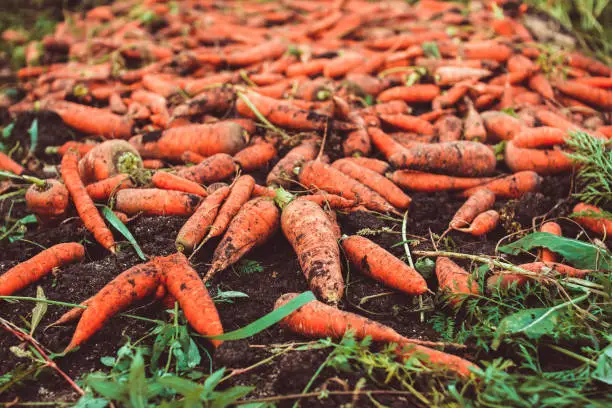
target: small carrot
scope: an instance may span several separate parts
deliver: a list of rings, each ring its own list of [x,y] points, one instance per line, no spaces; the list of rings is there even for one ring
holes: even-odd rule
[[[386,174],[390,170],[390,166],[387,162],[380,160],[372,158],[366,157],[348,157],[343,160],[351,162],[375,172],[382,175]]]
[[[64,215],[68,207],[70,200],[70,196],[68,191],[64,185],[60,181],[53,179],[46,179],[43,185],[33,184],[26,190],[25,199],[27,208],[32,212],[42,221],[51,221],[59,218]]]
[[[349,89],[358,94],[376,96],[386,89],[391,85],[391,81],[383,78],[379,78],[363,73],[357,73],[353,72],[346,75],[344,83]]]
[[[278,228],[280,215],[277,207],[271,199],[264,197],[260,197],[251,200],[245,203],[230,223],[224,236],[213,254],[212,265],[210,269],[205,276],[204,281],[210,280],[216,273],[225,269],[236,262],[253,248],[264,243],[275,233]]]
[[[471,141],[476,141],[485,142],[487,138],[487,130],[485,127],[484,122],[481,116],[478,112],[474,107],[473,103],[466,97],[466,103],[468,110],[465,120],[464,129],[464,139]]]
[[[521,148],[534,148],[544,146],[550,146],[558,144],[564,144],[568,137],[567,132],[557,128],[552,127],[542,126],[543,127],[529,128],[525,128],[514,136],[512,140],[514,145]]]
[[[540,231],[549,233],[553,234],[557,236],[562,236],[562,231],[560,225],[555,222],[546,222],[540,227]],[[558,258],[557,254],[553,252],[546,248],[539,249],[539,259],[543,262],[557,262]]]
[[[386,122],[394,126],[404,130],[414,132],[419,134],[428,135],[434,135],[434,128],[429,122],[414,116],[407,115],[403,114],[398,114],[396,115],[380,115],[381,119]]]
[[[58,154],[62,156],[70,149],[77,150],[82,157],[95,147],[96,147],[97,143],[89,143],[83,142],[69,141],[60,146],[50,146],[45,149],[45,154]]]
[[[55,268],[59,268],[67,264],[80,261],[85,256],[85,249],[80,243],[61,243],[53,246],[42,251],[33,257],[13,267],[0,276],[0,296],[9,296],[44,277]]]
[[[488,111],[480,115],[483,120],[484,124],[489,136],[493,136],[499,140],[510,140],[523,129],[522,123],[517,119],[509,115],[502,112]]]
[[[79,162],[79,174],[84,183],[88,183],[103,180],[118,174],[129,174],[137,169],[142,168],[142,161],[138,152],[131,144],[123,140],[110,140],[97,145],[86,154],[83,157]]]
[[[478,282],[475,281],[470,274],[450,259],[446,257],[437,257],[435,266],[435,270],[440,290],[450,294],[449,302],[453,305],[459,304],[464,297],[460,295],[480,294]]]
[[[555,150],[542,150],[522,148],[516,147],[511,140],[506,146],[504,157],[507,166],[514,172],[518,172],[528,170],[534,171],[541,175],[556,174],[568,171],[573,167],[573,162],[563,151]]]
[[[435,134],[437,135],[440,142],[447,142],[458,141],[461,137],[462,132],[463,128],[463,122],[457,117],[453,115],[444,115],[435,122],[434,126]]]
[[[259,142],[245,148],[234,155],[234,159],[243,171],[248,172],[256,170],[264,167],[277,155],[277,151],[273,144],[266,142]]]
[[[105,248],[114,254],[115,250],[114,246],[115,242],[112,233],[105,224],[88,193],[79,175],[78,168],[79,155],[75,150],[70,150],[62,157],[61,168],[61,175],[65,185],[71,196],[78,213],[86,228],[93,234],[95,239]]]
[[[491,60],[499,62],[504,62],[510,58],[513,53],[511,48],[503,44],[492,41],[482,41],[480,42],[465,43],[460,51],[460,55],[469,60],[475,59],[478,60]]]
[[[597,218],[593,216],[583,215],[581,216],[576,216],[575,219],[580,225],[599,235],[608,237],[612,232],[612,221],[604,218]],[[582,203],[578,203],[573,209],[573,213],[581,213],[585,212],[590,213],[600,214],[603,212],[600,208],[593,205]]]
[[[534,171],[527,170],[525,171],[520,171],[511,175],[501,178],[495,179],[481,185],[467,189],[461,193],[462,196],[467,197],[471,196],[472,194],[481,189],[491,190],[497,197],[504,198],[519,198],[529,192],[534,192],[538,190],[542,182],[542,178]]]
[[[341,244],[350,263],[359,269],[359,271],[385,285],[411,295],[419,295],[424,294],[427,290],[427,285],[423,277],[414,269],[410,267],[387,251],[368,239],[364,237],[353,235],[342,240]]]
[[[140,213],[148,215],[159,215],[163,216],[178,215],[189,215],[193,213],[200,203],[201,197],[193,194],[186,193],[181,191],[165,190],[153,188],[141,189],[132,189],[120,189],[115,196],[115,208],[119,211],[123,212],[129,215]]]
[[[461,81],[452,86],[449,90],[435,98],[432,103],[433,110],[442,110],[453,106],[457,104],[466,94],[469,90],[471,85],[475,81]]]
[[[391,136],[379,129],[380,128],[370,127],[368,130],[368,134],[374,146],[388,159],[395,154],[403,152],[406,148]]]
[[[11,172],[17,175],[21,175],[24,171],[24,168],[19,164],[13,160],[8,156],[2,152],[0,152],[0,170],[7,171]]]
[[[382,175],[345,159],[339,159],[332,164],[332,167],[336,168],[350,177],[358,181],[367,187],[381,195],[385,199],[393,206],[400,209],[407,209],[411,202],[411,198],[394,184]]]
[[[488,77],[493,73],[490,70],[465,67],[442,66],[436,69],[435,74],[435,81],[437,85],[442,86],[454,85],[467,80],[479,80]]]
[[[206,158],[205,160],[194,166],[183,168],[177,172],[177,176],[182,177],[188,180],[201,184],[207,184],[212,183],[230,178],[236,172],[236,166],[231,156],[224,153],[219,153]]]
[[[384,103],[380,103],[361,109],[360,113],[364,115],[397,114],[406,113],[410,113],[411,109],[404,100],[391,100]]]
[[[378,96],[378,100],[382,102],[387,102],[397,100],[409,103],[415,103],[430,102],[440,94],[440,89],[437,85],[426,84],[424,85],[401,86],[390,88],[382,92]]]
[[[455,228],[459,231],[468,233],[474,236],[481,236],[486,234],[492,231],[497,227],[499,220],[499,213],[494,210],[489,210],[480,214],[474,219],[469,227],[461,228]]]
[[[162,171],[158,171],[153,174],[151,180],[152,184],[157,188],[165,190],[169,190],[180,191],[204,197],[207,196],[206,189],[199,184],[195,182],[170,173]]]
[[[295,177],[293,170],[301,165],[305,162],[315,159],[318,151],[315,141],[306,141],[291,150],[282,158],[277,163],[268,174],[266,181],[268,185],[276,185],[284,187],[289,187],[292,181]]]
[[[204,336],[214,336],[223,334],[223,329],[217,309],[206,287],[196,272],[190,265],[186,257],[181,252],[162,258],[156,258],[155,262],[159,267],[161,280],[167,288],[168,294],[174,297],[179,304],[190,326],[198,333]],[[210,339],[210,342],[216,347],[222,344],[221,340]]]
[[[473,193],[459,209],[455,214],[449,224],[449,229],[459,229],[464,228],[474,221],[477,216],[494,207],[496,195],[493,192],[485,188],[480,188]]]
[[[87,185],[86,190],[91,199],[95,201],[106,201],[116,192],[122,189],[135,187],[135,185],[127,174],[122,173],[112,177]]]
[[[367,130],[364,126],[358,129],[349,133],[343,143],[343,149],[344,155],[348,157],[358,155],[368,155],[371,150],[371,140]]]
[[[174,108],[171,114],[175,117],[190,116],[211,113],[224,113],[230,109],[235,99],[235,93],[232,87],[223,86],[205,90],[182,104]]]
[[[343,55],[337,57],[327,62],[323,70],[324,77],[329,78],[334,78],[341,77],[345,75],[353,69],[357,67],[365,62],[365,58],[358,53],[354,52],[348,52]]]
[[[394,172],[389,176],[392,181],[399,186],[408,190],[420,192],[435,192],[453,190],[461,190],[483,185],[492,180],[491,178],[473,178],[455,177],[444,175],[406,170],[399,170]]]
[[[496,160],[492,151],[485,145],[477,142],[465,141],[431,144],[423,144],[417,145],[394,154],[389,158],[389,162],[397,168],[405,169],[407,168],[422,171],[429,171],[446,172],[453,175],[462,176],[480,176],[490,174],[494,171],[496,164]]]

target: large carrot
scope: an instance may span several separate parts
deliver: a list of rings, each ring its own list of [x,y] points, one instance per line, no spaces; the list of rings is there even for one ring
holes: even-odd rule
[[[135,187],[135,184],[131,180],[128,174],[116,174],[118,175],[87,185],[86,190],[91,199],[95,201],[103,201],[107,200],[116,192],[122,189]]]
[[[235,161],[243,171],[248,172],[265,167],[276,155],[277,151],[273,144],[266,142],[259,142],[243,149],[234,156]]]
[[[79,162],[79,173],[82,180],[86,183],[102,180],[122,173],[131,173],[143,166],[142,161],[138,152],[131,144],[123,140],[110,140],[97,145],[86,154],[83,157]]]
[[[382,92],[378,95],[378,101],[385,102],[396,100],[404,101],[408,103],[417,103],[430,102],[440,94],[440,88],[435,85],[425,84],[427,85],[401,86],[390,88]]]
[[[407,115],[403,114],[398,114],[396,115],[380,115],[381,119],[386,122],[390,124],[403,130],[409,131],[424,135],[434,135],[434,128],[429,122],[414,116]]]
[[[144,189],[124,189],[117,192],[115,196],[115,208],[119,211],[123,212],[129,215],[140,213],[148,215],[160,215],[164,216],[177,215],[189,215],[193,213],[200,203],[201,197],[197,195],[187,193],[180,191],[156,189],[157,188],[148,188]]]
[[[80,243],[61,243],[53,246],[42,251],[33,257],[15,266],[0,276],[0,296],[9,296],[16,292],[37,281],[49,273],[55,268],[59,268],[67,264],[79,261],[85,256],[85,248]]]
[[[179,176],[163,171],[156,171],[153,175],[151,179],[152,184],[157,188],[167,190],[171,190],[180,191],[204,197],[207,196],[206,189],[199,184],[195,182]]]
[[[516,134],[523,130],[523,124],[517,119],[505,113],[493,111],[488,111],[481,114],[482,119],[489,135],[501,140],[512,140]]]
[[[13,160],[8,156],[2,152],[0,152],[0,170],[4,171],[8,171],[18,175],[20,175],[24,172],[24,168],[19,164]]]
[[[437,257],[435,269],[440,291],[441,290],[450,294],[449,302],[454,305],[460,302],[463,296],[455,296],[458,295],[462,295],[479,294],[479,288],[478,283],[474,280],[470,274],[450,259],[445,257]]]
[[[260,197],[249,201],[243,206],[230,223],[224,236],[213,254],[212,265],[204,279],[206,281],[210,280],[216,273],[225,269],[236,262],[253,248],[264,243],[275,233],[278,228],[280,215],[277,207],[271,199],[264,197]]]
[[[557,236],[562,236],[562,232],[561,227],[558,223],[554,222],[547,222],[542,224],[540,228],[540,232],[545,232],[553,234]],[[546,248],[541,248],[539,251],[539,259],[543,262],[557,262],[558,258],[557,254]]]
[[[457,142],[449,142],[434,144],[423,144],[417,145],[394,154],[389,158],[389,162],[397,168],[405,168],[423,171],[443,172],[454,175],[461,176],[481,176],[490,174],[494,171],[496,164],[495,154],[485,145],[477,142],[465,141],[459,141]]]
[[[202,184],[207,184],[216,182],[230,178],[236,172],[236,166],[231,156],[224,153],[219,153],[209,157],[198,164],[194,166],[183,168],[177,172],[177,176]]]
[[[306,141],[291,150],[281,159],[277,163],[268,174],[266,181],[268,185],[276,185],[284,187],[289,187],[294,179],[295,177],[294,169],[307,161],[314,160],[317,154],[318,150],[314,141]]]
[[[68,207],[70,199],[69,193],[65,186],[59,181],[55,179],[46,179],[42,185],[32,184],[26,192],[25,197],[27,209],[36,214],[41,221],[52,221],[64,215]]]
[[[190,265],[186,257],[181,253],[176,253],[163,258],[156,258],[155,262],[159,267],[161,280],[166,287],[169,294],[176,298],[188,322],[193,329],[200,334],[206,336],[214,336],[223,334],[223,328],[215,305],[206,287],[196,272]],[[223,341],[211,339],[211,343],[217,348]]]
[[[582,226],[599,235],[608,237],[612,232],[612,221],[605,218],[598,218],[595,216],[584,215],[575,217],[575,220]],[[590,213],[601,214],[602,210],[598,207],[593,205],[582,203],[578,203],[573,209],[573,213]]]
[[[337,240],[337,234],[333,224],[321,207],[315,203],[307,200],[293,200],[283,208],[281,219],[281,225],[284,234],[296,253],[302,270],[312,291],[321,299],[328,303],[337,304],[343,296],[344,288],[344,283],[341,271],[340,255]]]
[[[387,251],[368,239],[364,237],[353,235],[342,240],[342,245],[346,255],[353,266],[366,275],[388,286],[411,295],[419,295],[424,294],[427,290],[427,285],[423,277],[414,269],[410,267]]]
[[[463,204],[455,214],[449,224],[449,228],[454,229],[463,228],[467,226],[479,215],[492,208],[495,202],[495,194],[486,188],[479,189],[469,196],[465,203]]]
[[[395,211],[393,206],[377,193],[339,170],[318,160],[314,160],[304,164],[301,169],[299,175],[299,179],[300,183],[308,188],[315,188],[339,195],[345,198],[360,202],[368,208],[376,211],[387,212],[391,212]]]
[[[198,245],[207,234],[211,225],[215,219],[222,204],[230,192],[230,188],[226,186],[213,192],[204,200],[193,214],[181,228],[175,242],[178,252],[192,252],[194,248]]]
[[[493,179],[489,178],[470,178],[456,177],[437,174],[406,170],[399,170],[392,173],[390,177],[393,182],[401,187],[412,191],[425,192],[434,192],[452,190],[461,190],[483,185]]]
[[[386,178],[380,174],[345,159],[339,159],[332,164],[332,166],[368,187],[379,194],[391,204],[395,207],[401,209],[407,209],[411,202],[411,198]]]
[[[453,115],[444,115],[437,120],[434,125],[435,134],[437,135],[440,142],[447,142],[456,141],[460,140],[463,128],[463,124],[462,120],[457,117]]]
[[[391,328],[369,319],[352,313],[343,311],[315,300],[303,306],[282,320],[279,324],[295,333],[308,337],[321,338],[331,337],[335,339],[341,339],[347,332],[351,331],[357,339],[361,340],[368,336],[375,341],[405,345],[411,348],[407,351],[397,352],[403,357],[415,353],[428,363],[452,370],[463,376],[469,375],[471,369],[476,367],[471,363],[458,357],[417,344],[422,342],[404,337]],[[275,308],[279,308],[297,296],[297,293],[288,293],[281,296],[275,303]]]
[[[513,137],[513,143],[516,147],[525,148],[534,148],[544,146],[550,146],[558,144],[565,144],[565,143],[569,136],[566,131],[553,127],[541,126],[543,127],[529,128],[525,128]]]
[[[568,171],[574,166],[572,161],[565,152],[558,150],[543,150],[522,148],[516,147],[511,140],[506,146],[504,157],[507,166],[514,172],[529,170],[533,171],[541,175],[556,174]]]
[[[101,216],[95,206],[80,178],[78,170],[78,164],[79,156],[77,152],[73,150],[69,150],[62,158],[61,167],[61,173],[63,181],[71,196],[79,215],[87,229],[93,234],[95,239],[105,248],[114,254],[115,250],[114,246],[115,242],[112,233],[105,224]]]
[[[83,313],[70,343],[64,351],[67,352],[84,343],[103,326],[106,321],[132,303],[155,293],[159,283],[158,268],[153,260],[133,267],[123,272],[110,282],[88,301],[88,307]]]
[[[507,198],[519,198],[529,192],[534,192],[538,190],[541,184],[542,178],[536,172],[527,170],[528,171],[521,171],[505,177],[492,180],[482,185],[470,188],[462,192],[462,196],[467,197],[471,196],[473,193],[481,189],[485,189],[495,193],[496,197]]]

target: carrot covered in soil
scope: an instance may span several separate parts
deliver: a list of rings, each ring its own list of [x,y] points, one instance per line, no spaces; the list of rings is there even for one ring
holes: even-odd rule
[[[197,195],[187,193],[180,191],[156,189],[157,188],[148,188],[144,189],[123,189],[117,192],[115,196],[115,209],[130,215],[140,213],[148,215],[159,215],[163,216],[178,215],[189,215],[193,213],[200,203],[201,197]]]
[[[222,203],[227,197],[230,192],[230,188],[227,186],[218,189],[205,198],[193,214],[181,228],[175,241],[178,252],[192,252],[195,247],[199,244],[206,235],[216,216]]]
[[[398,170],[387,176],[397,185],[408,190],[420,192],[433,192],[453,190],[462,190],[486,184],[493,178],[477,178],[457,177],[407,170]]]
[[[277,151],[273,144],[266,142],[259,142],[245,148],[233,156],[235,161],[243,171],[248,172],[256,170],[264,167],[277,155]]]
[[[492,231],[497,227],[499,220],[499,213],[494,210],[488,210],[476,216],[471,223],[469,227],[459,228],[454,228],[457,230],[463,232],[468,233],[474,236],[481,236],[486,234]]]
[[[511,140],[506,146],[504,157],[506,164],[512,171],[517,172],[529,170],[533,171],[541,175],[546,175],[562,173],[570,170],[573,166],[573,161],[569,158],[565,152],[558,150],[544,150],[521,148],[517,147]]]
[[[461,119],[453,115],[444,115],[437,120],[433,126],[434,128],[434,132],[438,137],[439,142],[448,142],[457,141],[461,139],[462,132],[463,128],[463,123]]]
[[[138,169],[143,167],[141,158],[137,150],[125,140],[110,140],[97,145],[88,152],[79,162],[79,174],[84,183],[88,183],[103,180],[121,173],[130,174]]]
[[[195,166],[187,167],[182,169],[177,172],[177,176],[181,177],[199,184],[207,184],[216,182],[230,178],[236,172],[236,166],[233,159],[230,155],[224,153],[220,153],[209,157]]]
[[[449,224],[449,228],[454,229],[459,229],[468,226],[479,215],[492,208],[495,203],[495,194],[486,188],[479,189],[469,196],[468,200],[463,204],[455,214]]]
[[[320,206],[311,201],[296,199],[285,205],[282,212],[281,221],[281,226],[284,234],[296,253],[302,270],[311,289],[319,299],[331,304],[336,304],[341,300],[344,290],[344,282],[341,269],[340,253],[338,245],[336,228]]]
[[[272,200],[268,198],[262,197],[248,201],[243,206],[230,223],[224,236],[213,254],[212,265],[205,277],[204,281],[210,280],[216,273],[225,269],[236,262],[253,248],[266,242],[276,231],[279,225],[280,212]]]
[[[449,302],[454,305],[460,302],[462,298],[461,296],[452,296],[455,295],[460,295],[479,294],[479,289],[478,282],[466,271],[450,259],[445,257],[437,257],[436,261],[435,270],[440,290],[448,293],[451,295]]]
[[[420,295],[427,292],[427,285],[424,279],[417,271],[413,269],[384,249],[368,239],[364,237],[354,235],[343,239],[341,243],[345,253],[351,264],[364,274],[390,287],[411,295]]]
[[[81,180],[78,170],[78,164],[79,156],[77,152],[73,150],[69,150],[63,157],[61,163],[61,175],[65,185],[69,192],[76,209],[85,227],[93,234],[95,239],[105,248],[114,254],[115,251],[115,242],[112,233],[105,224],[103,219],[100,215]]]
[[[116,174],[118,175],[87,185],[86,190],[91,199],[95,201],[103,201],[107,200],[116,192],[122,189],[129,188],[134,188],[135,184],[131,180],[129,174]]]
[[[529,192],[536,192],[540,187],[542,179],[536,172],[528,170],[526,171],[521,171],[505,177],[496,179],[476,187],[468,189],[462,192],[462,196],[467,197],[471,196],[473,193],[481,189],[487,189],[494,193],[497,197],[504,198],[519,198]]]
[[[516,118],[502,112],[488,111],[481,114],[484,124],[489,136],[493,136],[499,140],[512,140],[519,132],[523,130],[523,124]]]
[[[574,218],[580,225],[593,232],[601,236],[605,236],[607,239],[612,233],[612,221],[604,218],[597,218],[594,216],[582,215],[574,217]],[[573,213],[590,213],[601,214],[602,210],[596,206],[584,203],[578,203],[573,209]]]
[[[382,175],[386,174],[390,170],[390,165],[386,162],[382,160],[366,157],[348,157],[343,160],[355,163],[360,166],[368,169]]]
[[[70,196],[68,191],[64,185],[59,181],[55,179],[46,179],[43,185],[33,184],[26,190],[25,199],[27,208],[32,212],[42,221],[49,221],[60,218],[67,210],[70,200]]]
[[[199,184],[195,182],[179,176],[163,171],[156,171],[151,179],[152,184],[157,188],[167,190],[180,191],[204,197],[207,196],[206,189]]]
[[[554,222],[545,222],[540,228],[540,232],[545,232],[553,234],[557,236],[562,236],[562,232],[561,227],[558,223]],[[557,254],[546,248],[539,249],[539,259],[543,262],[557,262],[558,258]]]
[[[282,158],[277,163],[268,174],[266,181],[268,185],[277,185],[286,188],[290,186],[295,178],[295,174],[293,171],[295,168],[300,166],[307,161],[314,160],[318,152],[318,150],[314,141],[306,141],[291,150]]]
[[[9,296],[35,282],[39,280],[50,272],[55,268],[59,268],[67,264],[80,261],[85,256],[85,249],[80,243],[61,243],[46,249],[29,259],[13,267],[0,276],[0,296]]]

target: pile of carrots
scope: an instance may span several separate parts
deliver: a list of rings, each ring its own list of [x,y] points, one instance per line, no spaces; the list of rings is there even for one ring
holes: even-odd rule
[[[499,223],[496,201],[521,197],[539,189],[545,176],[573,171],[576,165],[566,154],[570,131],[583,131],[598,139],[612,137],[612,69],[575,51],[563,51],[560,65],[544,64],[550,56],[521,23],[523,8],[498,15],[504,1],[474,3],[467,14],[460,4],[428,0],[411,5],[403,1],[338,0],[263,2],[188,0],[175,2],[126,0],[95,8],[58,25],[54,34],[26,45],[27,65],[16,73],[27,96],[6,106],[13,115],[36,109],[53,111],[80,137],[48,151],[61,156],[60,177],[30,187],[25,200],[44,226],[65,219],[74,208],[97,242],[113,254],[117,249],[114,236],[95,204],[108,204],[123,223],[141,214],[188,217],[176,237],[176,254],[154,259],[121,273],[95,296],[82,302],[88,309],[73,309],[59,320],[63,324],[81,317],[67,351],[85,342],[111,316],[138,299],[153,296],[168,305],[178,301],[193,329],[204,335],[223,333],[220,319],[203,283],[241,259],[252,248],[263,245],[280,230],[291,245],[310,288],[320,300],[304,306],[282,322],[287,328],[310,337],[341,337],[349,328],[359,336],[408,345],[408,354],[415,350],[461,375],[468,375],[473,363],[414,342],[373,321],[338,309],[345,290],[341,252],[359,272],[411,297],[429,292],[425,279],[415,270],[364,236],[343,236],[335,212],[364,211],[400,215],[420,202],[411,200],[410,192],[451,192],[464,202],[441,235],[453,230],[479,237],[493,231]],[[0,294],[11,295],[58,267],[84,258],[84,247],[73,243],[54,246],[0,276]],[[435,268],[440,290],[467,294],[479,292],[469,273],[448,258],[438,257]],[[559,263],[555,253],[542,249],[537,262],[520,266],[535,273],[550,269],[573,277],[587,273]],[[196,256],[202,246],[217,242],[209,271],[200,278],[185,256]],[[612,233],[611,223],[585,216],[576,220],[588,230],[603,237]],[[20,175],[37,170],[0,153],[0,169]],[[490,285],[527,282],[526,276],[495,272],[489,279]],[[561,235],[560,226],[547,222],[541,230]],[[330,149],[331,140],[341,140],[342,154]],[[503,160],[496,156],[496,145],[504,141]],[[601,209],[578,203],[576,211]],[[296,295],[286,294],[277,301],[277,307]],[[138,17],[144,14],[155,16],[152,24]],[[70,61],[44,65],[44,60]]]

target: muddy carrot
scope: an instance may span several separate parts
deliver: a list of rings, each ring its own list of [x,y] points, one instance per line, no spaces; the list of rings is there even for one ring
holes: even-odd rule
[[[424,294],[427,290],[427,285],[424,279],[415,269],[411,268],[403,262],[384,249],[368,239],[364,237],[353,235],[342,240],[342,245],[345,253],[351,264],[364,274],[390,287],[411,295],[419,295]]]
[[[50,221],[58,218],[65,214],[70,201],[70,196],[68,191],[64,185],[59,181],[54,179],[46,179],[42,185],[32,184],[26,192],[25,197],[27,209],[36,214],[41,221]]]
[[[129,174],[142,167],[142,160],[137,150],[129,143],[123,140],[110,140],[97,145],[86,154],[83,157],[79,162],[79,174],[84,183],[88,183],[106,179],[119,174]]]
[[[162,171],[156,171],[151,179],[152,184],[157,188],[165,190],[169,190],[180,191],[204,197],[207,196],[206,189],[199,184],[195,182],[170,173]]]
[[[558,144],[564,144],[568,137],[567,132],[557,128],[544,126],[543,127],[529,128],[525,128],[513,137],[513,143],[514,145],[521,148],[532,148],[544,146],[550,146]]]
[[[88,193],[79,175],[78,168],[79,155],[75,150],[70,150],[62,157],[61,168],[61,175],[65,185],[68,190],[77,211],[86,228],[93,234],[95,239],[105,248],[113,253],[115,252],[113,235],[104,222]]]
[[[415,103],[430,102],[440,94],[440,88],[435,85],[426,84],[424,85],[401,86],[390,88],[382,92],[378,96],[378,101],[385,102],[396,100],[404,101],[408,103]]]
[[[205,160],[205,157],[199,154],[192,151],[187,151],[182,154],[181,159],[184,163],[189,163],[198,164]]]
[[[189,215],[193,213],[200,203],[201,197],[193,194],[186,193],[181,191],[165,190],[153,188],[148,188],[144,189],[124,189],[117,192],[115,196],[115,208],[119,211],[123,212],[129,215],[140,213],[148,215],[159,215],[163,216],[178,215]]]
[[[490,76],[492,72],[485,69],[481,69],[465,67],[442,66],[435,70],[435,80],[437,85],[443,86],[454,85],[467,80],[478,80]]]
[[[277,151],[273,144],[266,142],[259,142],[245,148],[233,156],[235,161],[244,172],[250,172],[264,167],[277,155]]]
[[[479,294],[479,288],[478,283],[474,280],[470,274],[450,259],[445,257],[437,257],[435,270],[440,290],[450,294],[449,302],[454,305],[458,304],[463,298],[463,296],[456,296],[461,295]]]
[[[61,243],[53,246],[42,251],[33,257],[15,266],[0,276],[0,296],[9,296],[16,292],[37,281],[49,273],[55,268],[59,268],[70,263],[79,261],[85,256],[85,249],[81,244],[75,243]]]
[[[122,189],[135,187],[135,185],[127,174],[118,174],[118,175],[93,183],[86,186],[86,190],[91,199],[95,201],[103,201],[107,200],[117,191]]]
[[[516,147],[511,140],[506,146],[504,158],[507,166],[514,172],[529,170],[534,171],[541,175],[556,174],[568,171],[573,167],[573,162],[563,151],[557,150],[543,150],[522,148]]]
[[[266,180],[268,185],[276,185],[284,187],[289,187],[292,183],[295,177],[294,169],[307,161],[314,160],[318,152],[315,141],[305,141],[305,142],[296,147],[291,150],[282,158],[278,162],[269,173]]]
[[[358,204],[355,201],[344,198],[337,195],[321,192],[317,194],[302,195],[295,198],[298,200],[305,200],[313,202],[324,208],[328,208],[336,210],[342,210],[352,208]]]
[[[404,130],[414,132],[419,134],[428,135],[433,135],[434,131],[434,128],[429,122],[414,116],[407,115],[403,114],[399,114],[395,115],[380,115],[381,119],[386,122],[394,126]]]
[[[492,180],[491,181],[476,187],[470,188],[461,193],[463,197],[468,197],[480,189],[486,189],[492,191],[497,197],[504,198],[519,198],[529,192],[534,192],[538,190],[542,182],[542,178],[534,171],[526,170],[528,171],[521,171],[505,177]]]
[[[496,195],[493,192],[485,188],[481,188],[474,192],[459,209],[455,214],[449,224],[449,228],[454,229],[458,229],[466,227],[479,215],[494,207]]]
[[[544,98],[550,100],[554,100],[554,91],[552,86],[544,74],[538,73],[529,78],[528,84],[529,88],[536,92]]]
[[[523,129],[523,124],[517,119],[509,115],[502,112],[488,111],[480,115],[482,119],[488,135],[500,140],[510,140]]]
[[[598,75],[607,77],[612,75],[612,69],[599,61],[595,59],[587,57],[577,52],[573,52],[566,56],[566,60],[570,66],[588,71],[594,75]]]
[[[172,112],[173,117],[189,116],[210,113],[224,113],[230,109],[235,99],[235,93],[233,88],[223,86],[205,90],[175,108]]]
[[[453,115],[444,115],[436,121],[433,127],[436,135],[437,135],[440,142],[447,142],[456,141],[460,140],[463,128],[463,122],[457,117]]]
[[[391,136],[381,130],[377,128],[372,127],[368,129],[368,134],[373,144],[376,148],[379,151],[388,159],[395,154],[403,152],[406,148]]]
[[[157,170],[165,168],[166,166],[165,162],[161,160],[157,159],[146,159],[142,161],[143,168],[151,170]]]
[[[45,149],[45,154],[58,154],[63,156],[69,149],[77,150],[80,155],[83,156],[93,149],[97,144],[95,143],[90,143],[71,141],[69,141],[60,146],[50,146]]]
[[[390,165],[385,161],[367,157],[349,157],[344,159],[345,160],[366,168],[379,174],[384,175],[390,169]]]
[[[575,219],[580,225],[601,236],[608,236],[612,231],[612,221],[605,218],[596,218],[595,216],[583,215],[581,216],[576,216]],[[573,209],[573,213],[584,213],[582,212],[600,214],[603,212],[600,208],[593,205],[582,203],[578,203]]]
[[[357,73],[354,72],[347,74],[344,83],[348,89],[358,94],[377,96],[391,85],[391,81],[383,78],[379,78],[362,73]]]
[[[177,172],[177,176],[202,184],[207,184],[216,182],[230,178],[236,172],[236,166],[231,156],[223,153],[218,153],[207,158],[200,163],[194,166],[184,168]]]
[[[562,231],[560,225],[555,222],[545,222],[540,228],[540,232],[545,232],[553,234],[557,236],[562,236]],[[540,248],[538,258],[543,262],[557,262],[558,258],[557,254],[546,248]]]
[[[612,108],[612,91],[607,90],[594,87],[575,81],[562,81],[554,84],[558,90],[565,94],[592,105],[608,110]]]
[[[463,98],[470,88],[470,85],[475,81],[463,81],[454,85],[454,86],[444,93],[435,98],[432,103],[432,107],[434,111],[443,109],[451,107],[455,105]]]
[[[466,97],[466,103],[468,110],[465,120],[464,129],[464,138],[467,140],[484,142],[487,138],[487,131],[485,127],[484,122],[482,118],[478,112],[474,107],[473,103]]]
[[[455,177],[438,174],[420,172],[416,171],[403,170],[399,170],[392,173],[389,177],[394,183],[401,187],[412,191],[425,192],[433,192],[453,190],[461,190],[483,185],[492,180],[491,178],[473,178]]]
[[[497,227],[499,220],[499,213],[494,210],[489,210],[478,215],[472,222],[469,227],[461,228],[456,228],[456,230],[468,233],[474,236],[481,236],[486,234],[492,231]]]
[[[0,152],[0,170],[7,171],[11,172],[15,174],[20,175],[24,172],[24,168],[4,153]]]

